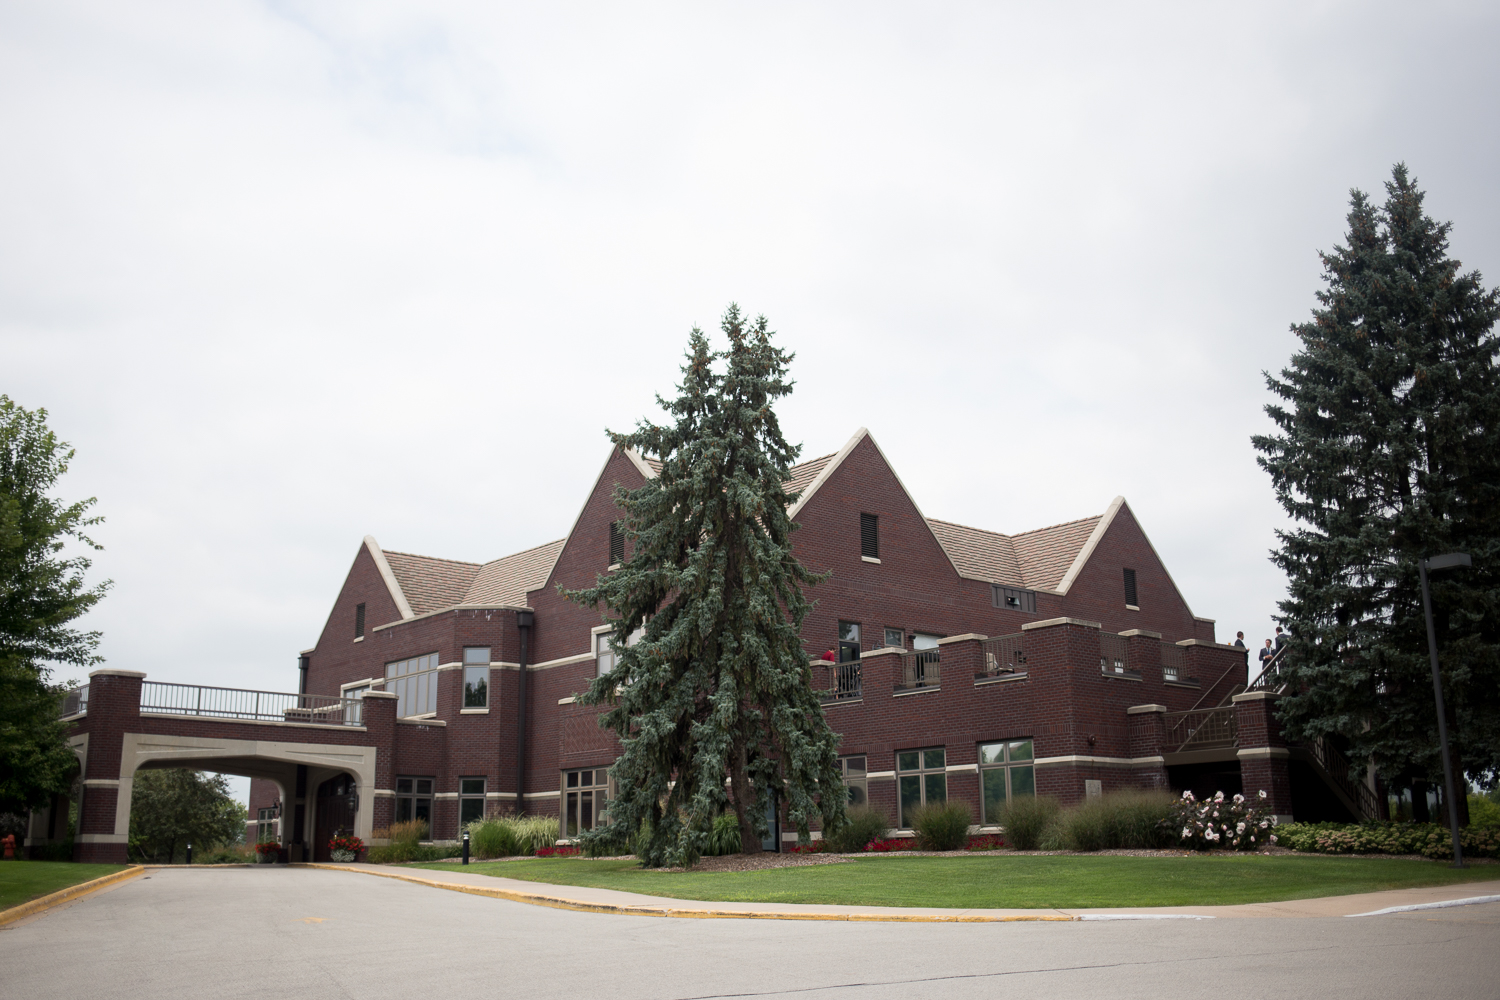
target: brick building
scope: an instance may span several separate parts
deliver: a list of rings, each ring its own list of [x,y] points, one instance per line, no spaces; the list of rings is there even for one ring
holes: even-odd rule
[[[1278,691],[1247,676],[1247,650],[1216,642],[1213,620],[1194,615],[1123,497],[1095,516],[1012,535],[926,518],[868,432],[860,429],[842,449],[792,469],[795,555],[814,572],[829,572],[803,629],[811,676],[835,732],[851,796],[883,808],[899,829],[913,805],[943,797],[970,801],[978,824],[990,826],[1006,797],[1042,792],[1068,802],[1122,787],[1268,792],[1276,813],[1305,820],[1379,816],[1377,788],[1350,780],[1350,765],[1328,744],[1288,745],[1272,711]],[[566,537],[482,564],[386,551],[368,536],[360,546],[316,644],[301,653],[297,693],[279,694],[153,682],[130,670],[102,669],[69,698],[72,741],[81,761],[76,856],[83,860],[124,861],[133,777],[139,768],[189,766],[251,776],[251,836],[281,840],[293,858],[325,856],[328,836],[351,831],[365,839],[394,820],[425,817],[435,839],[450,839],[470,817],[515,809],[557,815],[562,838],[597,823],[618,744],[575,699],[611,655],[599,613],[564,600],[557,588],[582,589],[627,556],[612,496],[617,485],[634,489],[657,473],[652,461],[619,449],[611,453]],[[61,839],[67,801],[33,813],[28,846]]]

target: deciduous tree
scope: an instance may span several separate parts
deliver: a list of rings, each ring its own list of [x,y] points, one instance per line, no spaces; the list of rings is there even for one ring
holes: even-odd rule
[[[129,841],[130,854],[138,861],[170,864],[186,856],[186,845],[192,843],[198,851],[241,842],[246,831],[246,808],[229,795],[228,781],[224,776],[183,769],[139,770],[134,776]]]

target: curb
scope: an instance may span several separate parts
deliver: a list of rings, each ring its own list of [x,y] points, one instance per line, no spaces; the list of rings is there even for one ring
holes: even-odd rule
[[[374,871],[333,864],[303,862],[288,866],[349,872],[393,879],[446,890],[559,909],[609,914],[690,919],[754,919],[818,921],[928,923],[1074,922],[1085,918],[1072,915],[1037,914],[994,916],[979,916],[910,914],[789,913],[742,910],[694,909],[647,905],[633,906],[588,902],[561,897],[433,880],[397,872]]]
[[[0,912],[0,927],[43,912],[111,885],[143,874],[146,867],[137,865],[115,873],[72,886],[4,910]]]

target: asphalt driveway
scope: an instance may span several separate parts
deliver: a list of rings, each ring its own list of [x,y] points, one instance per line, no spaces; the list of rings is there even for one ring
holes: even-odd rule
[[[920,924],[672,919],[573,912],[456,893],[349,872],[269,868],[159,870],[0,931],[0,996],[10,998],[201,998],[244,994],[257,1000],[485,996],[683,1000],[690,998],[798,996],[799,1000],[900,1000],[1011,996],[1031,998],[1138,997],[1165,1000],[1219,995],[1330,998],[1387,996],[1500,997],[1500,903],[1364,918],[1157,920],[1086,923]]]

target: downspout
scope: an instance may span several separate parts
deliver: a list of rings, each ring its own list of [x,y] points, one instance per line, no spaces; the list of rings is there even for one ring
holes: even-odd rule
[[[518,815],[525,814],[524,791],[526,768],[526,726],[528,711],[528,688],[527,679],[529,633],[534,621],[534,611],[517,611],[516,622],[519,632],[519,650],[517,739],[516,810]]]

